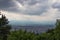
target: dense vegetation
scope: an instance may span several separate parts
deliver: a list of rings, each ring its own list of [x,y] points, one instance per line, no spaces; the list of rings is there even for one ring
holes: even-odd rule
[[[2,18],[0,18],[0,40],[60,40],[60,21],[58,19],[56,23],[56,28],[54,29],[48,30],[47,32],[39,34],[38,33],[36,34],[33,32],[34,33],[30,32],[25,31],[27,30],[23,31],[25,30],[20,30],[10,31],[11,27],[12,26],[7,25],[8,23],[8,21],[5,16],[2,16]]]
[[[3,16],[0,18],[0,40],[7,40],[7,38],[10,33],[11,26],[7,24],[10,22],[8,20],[5,16],[5,15],[0,14],[1,15]]]

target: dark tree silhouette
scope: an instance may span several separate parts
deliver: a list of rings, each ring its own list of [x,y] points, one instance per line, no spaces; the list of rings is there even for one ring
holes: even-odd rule
[[[0,14],[1,15],[3,16],[0,18],[0,40],[7,40],[7,37],[10,32],[11,26],[7,24],[9,23],[9,22],[5,15]]]

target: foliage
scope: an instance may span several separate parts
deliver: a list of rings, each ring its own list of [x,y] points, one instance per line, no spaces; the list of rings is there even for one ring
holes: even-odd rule
[[[7,37],[10,32],[11,26],[8,25],[8,19],[6,19],[5,15],[1,15],[3,16],[0,18],[0,40],[7,40]]]

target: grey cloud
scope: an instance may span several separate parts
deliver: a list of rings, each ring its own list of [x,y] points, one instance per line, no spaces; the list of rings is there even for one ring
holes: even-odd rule
[[[20,13],[28,15],[40,15],[44,13],[45,12],[47,12],[48,8],[46,7],[42,7],[40,8],[33,10],[35,9],[29,9],[23,10],[13,9],[9,9],[9,11],[16,12],[16,13]]]
[[[0,9],[4,9],[10,7],[11,6],[10,1],[11,0],[0,0]]]
[[[0,10],[2,7],[3,11],[5,9],[8,11],[14,12],[21,13],[28,15],[40,15],[45,12],[49,9],[48,4],[47,5],[48,0],[15,0],[17,1],[13,0],[3,0],[1,1],[0,2]],[[24,6],[25,5],[27,5],[27,7],[24,11],[24,9],[18,9],[18,4],[17,6],[16,1],[20,3],[20,4]],[[38,2],[39,6],[34,8],[31,8],[31,7],[36,5]],[[15,2],[14,3],[14,1],[15,1]],[[40,6],[40,4],[41,4],[41,5]]]
[[[24,3],[29,5],[33,5],[37,3],[37,1],[35,0],[18,0],[20,3],[24,5]]]
[[[0,10],[4,10],[9,11],[14,9],[15,11],[17,10],[13,8],[13,9],[10,9],[8,8],[16,6],[14,2],[12,1],[14,0],[0,0]]]
[[[37,0],[19,0],[18,2],[20,2],[22,5],[28,5],[27,9],[23,10],[20,9],[20,10],[16,9],[15,12],[19,12],[19,13],[22,13],[27,15],[41,15],[43,13],[46,12],[49,8],[48,8],[48,5],[46,5],[47,4],[47,0],[44,1],[44,0],[38,0],[38,1]],[[36,3],[39,3],[39,6],[34,9],[34,8],[29,8],[32,7],[33,5],[36,5]],[[15,10],[12,8],[13,11]],[[40,1],[40,2],[39,1]],[[25,2],[25,3],[24,3]],[[45,3],[46,3],[46,4]],[[40,5],[41,4],[41,5]]]
[[[60,3],[55,3],[51,6],[54,8],[60,9]]]
[[[18,0],[20,3],[24,5],[24,3],[25,3],[29,5],[33,5],[37,3],[44,3],[48,1],[49,0]]]
[[[25,10],[24,14],[25,12],[25,14],[34,15],[40,15],[44,13],[45,11],[46,13],[48,9],[49,8],[45,6],[41,6],[39,9],[39,7],[36,9],[29,9]]]

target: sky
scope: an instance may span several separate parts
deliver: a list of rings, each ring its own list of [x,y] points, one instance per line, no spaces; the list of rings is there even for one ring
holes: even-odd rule
[[[6,15],[6,16],[11,22],[12,20],[19,21],[29,21],[42,22],[47,22],[45,21],[49,22],[53,22],[54,21],[55,23],[56,19],[59,19],[60,17],[60,0],[0,0],[0,10],[2,13],[2,14]]]

